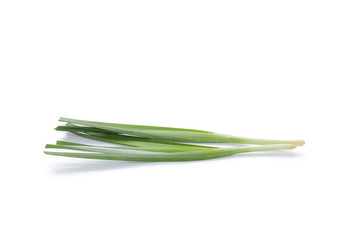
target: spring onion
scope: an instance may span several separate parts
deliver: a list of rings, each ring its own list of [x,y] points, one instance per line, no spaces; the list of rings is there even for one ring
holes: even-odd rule
[[[59,121],[66,122],[66,125],[60,126],[54,129],[61,131],[65,131],[86,138],[113,144],[114,146],[92,145],[61,141],[54,144],[45,145],[47,149],[70,150],[74,152],[66,152],[44,151],[49,155],[82,158],[148,162],[175,161],[192,161],[209,159],[223,157],[233,155],[239,153],[274,150],[287,149],[292,149],[305,143],[303,140],[276,140],[245,138],[192,129],[148,126],[99,122],[79,120],[61,117]],[[198,143],[223,143],[250,144],[250,146],[224,147],[219,147],[200,145]]]

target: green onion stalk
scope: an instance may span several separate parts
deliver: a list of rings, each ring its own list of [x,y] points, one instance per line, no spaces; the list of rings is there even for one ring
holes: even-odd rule
[[[302,140],[277,140],[261,139],[238,137],[220,134],[207,131],[191,129],[124,124],[88,121],[66,118],[59,118],[61,122],[67,123],[54,129],[69,132],[81,137],[103,142],[114,144],[116,146],[91,145],[69,142],[59,141],[55,144],[50,144],[46,145],[46,149],[53,149],[70,150],[74,152],[64,152],[44,151],[49,155],[80,158],[112,160],[148,162],[181,161],[193,161],[224,157],[240,153],[277,150],[293,149],[306,143]],[[252,146],[224,147],[218,147],[203,145],[199,143],[215,143],[248,144]]]

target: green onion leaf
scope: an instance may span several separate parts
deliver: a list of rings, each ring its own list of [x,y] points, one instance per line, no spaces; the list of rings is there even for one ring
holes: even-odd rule
[[[218,134],[211,132],[199,130],[178,128],[160,127],[137,125],[123,124],[88,121],[65,118],[61,117],[59,121],[82,125],[116,133],[132,135],[140,137],[154,139],[177,142],[200,143],[229,143],[252,144],[264,145],[269,144],[293,144],[299,146],[306,144],[303,140],[278,140],[260,139],[236,137],[228,135]]]
[[[63,152],[53,152],[45,151],[46,154],[51,155],[69,157],[82,158],[93,159],[114,160],[129,161],[152,162],[169,162],[188,161],[192,161],[203,160],[222,157],[229,156],[239,153],[262,151],[276,150],[285,149],[292,149],[296,147],[295,145],[291,144],[278,144],[274,145],[253,146],[243,147],[221,148],[217,149],[205,150],[187,152],[165,153],[156,153],[140,152],[136,153],[132,152],[99,152],[99,151],[91,153]],[[80,147],[70,147],[67,149],[78,150],[83,149]],[[54,145],[49,145],[48,147],[52,148]]]

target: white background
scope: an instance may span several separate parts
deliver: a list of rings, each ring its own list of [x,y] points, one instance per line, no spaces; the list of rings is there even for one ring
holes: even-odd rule
[[[305,1],[136,1],[30,1],[2,0],[0,4],[1,153],[0,180],[0,239],[7,239],[288,239],[360,239],[360,210],[359,104],[360,52],[360,1]],[[306,145],[293,151],[247,154],[215,160],[185,163],[132,163],[70,159],[43,155],[44,145],[67,136],[53,130],[60,116],[88,120],[201,129],[240,136],[285,139],[300,138],[306,140]]]

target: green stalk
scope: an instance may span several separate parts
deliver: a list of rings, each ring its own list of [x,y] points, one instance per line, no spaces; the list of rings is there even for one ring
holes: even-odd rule
[[[199,130],[178,128],[161,127],[137,125],[123,124],[110,123],[90,121],[79,120],[61,117],[59,121],[83,125],[121,134],[127,134],[145,138],[177,142],[202,143],[229,143],[252,144],[264,145],[269,144],[293,144],[300,147],[306,143],[302,140],[277,140],[261,139],[237,137],[228,135],[219,134],[211,132]]]
[[[134,147],[123,147],[111,148],[99,146],[81,145],[75,144],[77,145],[70,145],[71,143],[67,144],[63,144],[65,145],[59,144],[48,144],[44,147],[47,148],[57,149],[72,150],[85,151],[89,152],[106,153],[116,153],[120,151],[118,150],[134,150]],[[143,149],[139,149],[137,150],[141,150]],[[137,149],[136,147],[135,150]]]
[[[115,160],[128,161],[151,162],[166,162],[189,161],[203,160],[222,157],[229,156],[239,153],[262,151],[276,150],[285,149],[292,149],[296,147],[295,145],[291,144],[277,144],[275,145],[270,145],[254,146],[242,147],[222,148],[216,149],[195,151],[187,152],[165,153],[149,153],[145,152],[135,153],[124,152],[112,153],[102,153],[98,152],[92,153],[85,153],[63,152],[53,152],[45,151],[46,154],[51,155],[60,156],[81,158],[92,159]]]
[[[165,141],[155,139],[151,139],[131,136],[121,135],[112,132],[108,133],[109,132],[101,132],[101,129],[93,131],[93,129],[85,129],[88,127],[81,127],[59,128],[62,126],[58,126],[55,130],[67,131],[79,136],[90,139],[105,142],[124,145],[137,147],[160,148],[168,149],[172,151],[171,148],[175,151],[181,150],[182,151],[191,151],[205,149],[212,149],[217,147],[189,144],[181,143]]]
[[[120,150],[133,150],[138,151],[161,152],[170,152],[168,153],[177,152],[181,152],[196,151],[203,150],[200,148],[192,148],[180,146],[177,146],[161,144],[156,145],[151,143],[150,144],[146,143],[145,142],[143,146],[127,146],[123,147],[115,146],[107,146],[91,145],[81,144],[69,142],[61,141],[57,141],[57,145],[50,144],[46,145],[46,148],[57,148],[62,149],[81,150],[85,151],[89,150],[95,152],[107,152],[112,151],[112,152]]]

